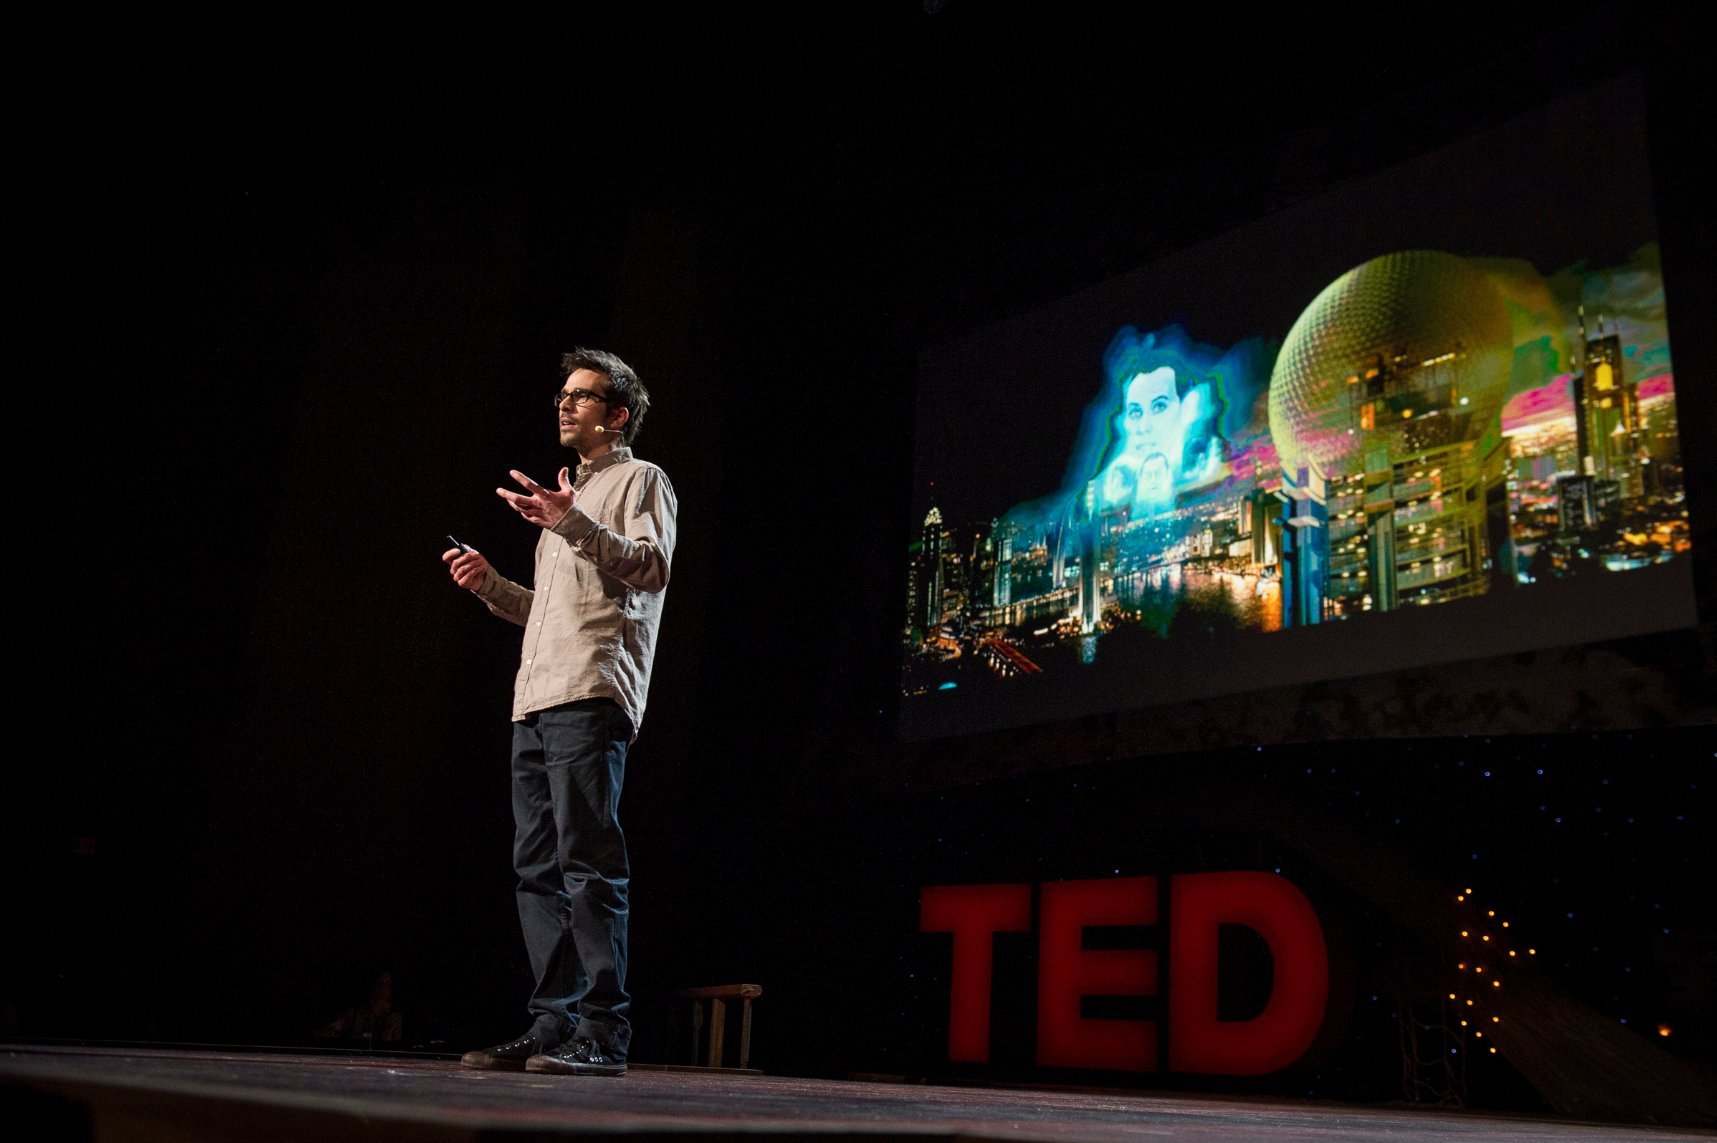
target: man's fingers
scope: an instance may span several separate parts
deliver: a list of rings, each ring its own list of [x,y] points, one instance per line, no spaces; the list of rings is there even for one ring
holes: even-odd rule
[[[507,492],[503,490],[497,490],[507,501],[511,508],[522,516],[535,522],[534,514],[540,512],[540,507],[534,499]]]
[[[474,550],[466,551],[451,549],[443,555],[450,565],[450,571],[455,582],[460,587],[473,590],[479,589],[487,578],[488,566],[486,558]]]
[[[539,493],[544,491],[541,485],[526,475],[516,470],[509,470],[509,474],[523,486],[529,490],[534,494]]]
[[[509,473],[532,491],[532,495],[527,496],[501,488],[496,488],[496,493],[508,502],[514,509],[531,522],[546,526],[551,522],[547,517],[558,505],[556,499],[557,493],[544,488],[515,470]],[[562,489],[557,495],[568,495],[571,489]],[[565,480],[565,469],[560,479]]]

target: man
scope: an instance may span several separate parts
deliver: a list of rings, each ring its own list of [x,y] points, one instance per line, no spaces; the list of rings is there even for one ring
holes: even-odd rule
[[[454,548],[442,555],[456,584],[477,594],[493,613],[525,627],[523,650],[515,686],[512,771],[518,911],[536,985],[529,1003],[532,1027],[512,1042],[464,1054],[465,1067],[592,1075],[623,1075],[631,1035],[626,975],[629,863],[617,813],[627,750],[641,723],[674,541],[677,500],[662,470],[634,457],[630,448],[650,403],[647,392],[631,368],[611,353],[580,349],[562,357],[563,385],[554,398],[560,442],[580,455],[575,478],[563,466],[554,487],[544,487],[516,470],[509,474],[525,491],[496,490],[523,519],[540,528],[532,590],[498,575],[479,552]]]
[[[1166,365],[1132,376],[1125,387],[1119,426],[1123,435],[1123,448],[1104,474],[1101,497],[1108,507],[1129,509],[1134,519],[1156,514],[1172,506],[1182,461],[1183,435],[1181,397],[1174,370]]]

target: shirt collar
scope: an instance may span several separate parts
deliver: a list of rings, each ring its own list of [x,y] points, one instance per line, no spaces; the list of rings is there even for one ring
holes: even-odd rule
[[[618,444],[590,463],[581,463],[576,470],[576,476],[580,479],[586,478],[614,464],[632,459],[632,452],[628,446]]]

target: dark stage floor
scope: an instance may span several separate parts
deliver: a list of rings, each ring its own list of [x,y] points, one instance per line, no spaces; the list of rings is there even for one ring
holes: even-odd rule
[[[1550,1141],[1711,1139],[1695,1131],[1565,1123],[1436,1110],[1383,1109],[1201,1096],[1006,1089],[816,1080],[636,1069],[620,1080],[464,1071],[451,1060],[319,1056],[182,1050],[0,1046],[0,1128],[8,1139],[87,1139],[182,1143],[193,1140],[501,1140],[798,1137],[841,1139],[1076,1140],[1425,1140]]]

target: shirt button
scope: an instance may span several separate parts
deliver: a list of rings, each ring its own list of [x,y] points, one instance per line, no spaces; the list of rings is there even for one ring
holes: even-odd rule
[[[532,661],[529,657],[525,661],[525,665],[530,665]]]

